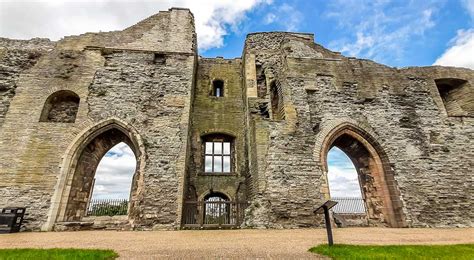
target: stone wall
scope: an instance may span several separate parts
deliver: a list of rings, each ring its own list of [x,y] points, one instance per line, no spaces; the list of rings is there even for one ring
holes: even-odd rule
[[[256,155],[258,162],[265,162],[264,166],[259,165],[258,172],[252,174],[265,179],[257,205],[269,205],[262,211],[266,214],[255,215],[253,222],[273,226],[300,226],[311,222],[311,209],[329,196],[326,179],[326,167],[323,163],[324,140],[333,128],[344,123],[350,123],[367,132],[386,154],[387,167],[384,171],[393,174],[394,182],[389,185],[398,196],[393,203],[401,208],[403,215],[400,224],[411,226],[472,226],[472,177],[473,143],[473,118],[469,116],[453,117],[448,116],[435,83],[436,78],[459,78],[473,83],[474,75],[473,70],[441,67],[395,69],[366,60],[350,58],[328,51],[302,36],[278,33],[249,34],[246,44],[245,55],[254,54],[258,63],[262,64],[269,76],[277,79],[282,84],[287,121],[263,120],[261,115],[255,115],[252,123],[257,133],[263,128],[267,134],[257,134],[256,139],[264,139],[268,146],[257,148]],[[470,84],[465,94],[472,97],[472,88]],[[266,44],[278,40],[280,44]],[[260,102],[270,102],[268,98]]]
[[[28,41],[24,40],[12,40],[4,38],[0,38],[0,128],[2,127],[5,116],[9,108],[11,100],[14,97],[19,78],[22,73],[27,74],[28,69],[35,65],[39,58],[54,47],[55,43],[45,39],[33,39]]]
[[[257,33],[247,35],[242,59],[198,58],[193,16],[188,9],[173,8],[152,16],[122,31],[94,33],[66,37],[58,43],[40,39],[22,41],[0,38],[0,206],[27,206],[26,230],[51,230],[56,225],[58,230],[87,228],[168,229],[181,227],[183,201],[202,200],[210,191],[225,193],[231,200],[250,201],[245,218],[246,227],[287,228],[320,226],[323,219],[312,211],[331,196],[327,180],[327,151],[334,146],[341,148],[353,159],[361,179],[368,210],[366,225],[401,227],[434,227],[473,226],[473,208],[474,72],[468,69],[442,67],[392,68],[367,60],[346,57],[315,44],[313,35],[297,33]],[[133,179],[129,214],[126,220],[84,219],[83,215],[95,168],[102,154],[120,140],[129,144],[137,157],[137,170]],[[203,162],[203,136],[214,133],[225,134],[233,139],[232,172],[226,175],[205,174]],[[212,97],[212,83],[216,78],[224,82],[224,97]],[[74,93],[73,106],[69,99],[58,103],[50,102],[59,93]],[[52,109],[52,120],[47,120]]]
[[[245,178],[247,174],[247,170],[245,140],[246,132],[243,126],[245,122],[245,114],[244,95],[242,87],[241,64],[241,59],[228,60],[219,58],[215,59],[200,58],[198,63],[197,80],[194,94],[191,136],[191,149],[188,173],[188,187],[192,188],[188,191],[196,194],[188,194],[188,199],[201,199],[212,191],[224,193],[232,200],[246,201],[246,193]],[[203,137],[209,134],[223,134],[232,137],[232,169],[230,173],[204,173],[204,142]],[[222,97],[212,96],[213,80],[222,80],[224,84],[224,92]]]
[[[177,218],[183,189],[184,171],[187,145],[191,87],[193,80],[195,61],[193,55],[183,54],[171,54],[165,55],[165,61],[162,65],[154,63],[155,54],[151,52],[124,52],[120,51],[105,55],[105,66],[97,71],[89,89],[88,103],[89,109],[88,117],[97,122],[112,117],[120,118],[134,127],[143,140],[146,151],[146,159],[141,188],[142,194],[137,196],[134,216],[136,226],[147,228],[157,225],[164,225],[170,227],[176,227],[180,224]]]
[[[190,104],[196,60],[196,48],[193,18],[189,10],[172,9],[167,12],[160,13],[126,30],[118,32],[85,34],[81,36],[68,37],[55,44],[44,41],[25,43],[26,48],[32,48],[32,53],[40,53],[32,59],[27,59],[30,52],[10,51],[10,45],[23,47],[15,41],[6,45],[2,42],[2,66],[14,71],[0,80],[16,87],[14,99],[9,98],[10,106],[1,105],[9,111],[0,113],[0,131],[0,206],[27,206],[27,221],[24,228],[34,230],[51,229],[56,221],[63,221],[67,198],[71,183],[64,180],[73,177],[77,158],[86,144],[104,127],[117,127],[135,139],[140,163],[137,171],[141,175],[134,178],[135,184],[133,207],[129,221],[137,229],[170,228],[179,226],[187,147]],[[65,90],[73,92],[79,96],[80,100],[75,122],[41,122],[40,118],[45,102],[53,93]],[[152,36],[169,27],[171,33],[157,41],[141,40],[139,45],[132,45],[136,40]],[[106,48],[111,45],[118,48]]]

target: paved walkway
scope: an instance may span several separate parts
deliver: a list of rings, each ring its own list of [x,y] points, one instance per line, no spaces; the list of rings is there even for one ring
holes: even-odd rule
[[[123,259],[225,259],[305,259],[318,258],[318,256],[307,252],[310,247],[326,242],[326,234],[324,229],[300,229],[298,230],[227,230],[177,231],[137,231],[133,232],[103,231],[59,232],[42,232],[7,234],[0,235],[0,248],[26,247],[45,248],[57,247],[66,248],[107,248],[116,250]],[[474,228],[442,229],[400,229],[366,228],[345,228],[343,229],[336,229],[334,235],[336,243],[365,244],[443,244],[474,243]]]

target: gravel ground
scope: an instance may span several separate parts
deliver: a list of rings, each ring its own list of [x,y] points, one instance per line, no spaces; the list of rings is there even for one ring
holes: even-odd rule
[[[96,248],[113,249],[118,252],[122,259],[243,259],[312,259],[321,257],[307,252],[309,248],[315,245],[326,242],[326,236],[325,229],[299,229],[297,230],[226,230],[176,231],[137,231],[133,232],[107,231],[51,232],[41,232],[6,234],[0,235],[0,248],[50,248],[54,247],[67,248]],[[336,243],[361,244],[445,244],[474,243],[474,228],[440,229],[407,229],[361,228],[334,229],[334,238]]]

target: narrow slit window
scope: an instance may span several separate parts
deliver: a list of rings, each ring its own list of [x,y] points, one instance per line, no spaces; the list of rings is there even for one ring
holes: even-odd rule
[[[221,80],[214,80],[213,83],[213,88],[212,95],[216,97],[223,97],[224,95],[224,82]]]
[[[273,81],[270,86],[270,100],[272,112],[272,116],[274,120],[284,120],[285,118],[284,106],[282,93],[281,86],[274,81]]]

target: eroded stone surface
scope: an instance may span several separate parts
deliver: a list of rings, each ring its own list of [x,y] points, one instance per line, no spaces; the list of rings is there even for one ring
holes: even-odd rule
[[[313,209],[330,197],[327,181],[326,155],[331,146],[337,146],[349,155],[358,169],[368,212],[367,222],[356,219],[351,222],[369,226],[416,227],[473,226],[473,217],[474,111],[474,71],[467,69],[444,67],[392,68],[367,60],[345,57],[314,43],[313,35],[296,33],[254,33],[247,36],[242,59],[202,58],[197,55],[193,16],[188,9],[173,8],[166,12],[161,12],[122,31],[69,36],[58,42],[39,39],[24,41],[0,39],[0,206],[26,206],[28,215],[25,227],[30,230],[52,229],[57,222],[57,230],[97,228],[128,229],[174,229],[182,227],[184,201],[202,201],[208,193],[221,192],[233,201],[249,202],[242,227],[271,228],[287,228],[321,226],[322,218],[313,214]],[[86,220],[84,216],[93,175],[101,156],[118,141],[126,141],[137,157],[137,169],[133,181],[128,220]],[[228,174],[207,174],[204,170],[204,137],[210,134],[230,135],[232,142],[232,171]],[[42,120],[45,101],[55,93],[66,90],[75,93],[80,99],[77,109],[67,102],[58,102],[52,109],[51,120]],[[223,97],[213,97],[213,80],[223,81]]]

